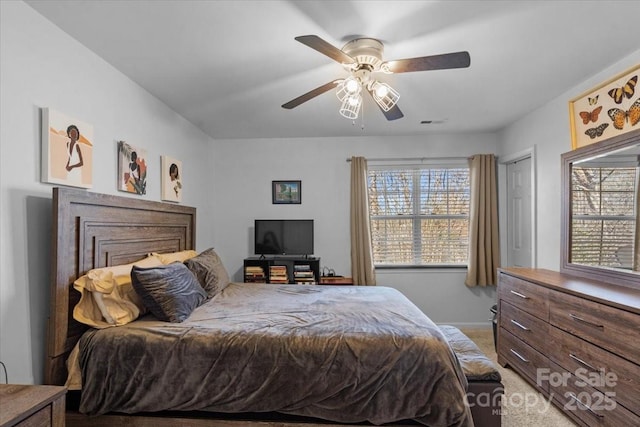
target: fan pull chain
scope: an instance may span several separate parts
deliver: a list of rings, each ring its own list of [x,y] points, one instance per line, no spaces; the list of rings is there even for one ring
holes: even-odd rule
[[[361,117],[360,115],[361,121],[361,131],[365,132],[363,131],[365,130],[364,119],[364,109],[365,108],[361,109]],[[357,118],[352,120],[352,126],[355,126]]]

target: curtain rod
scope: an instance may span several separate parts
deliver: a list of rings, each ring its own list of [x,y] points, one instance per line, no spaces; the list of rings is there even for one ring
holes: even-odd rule
[[[456,160],[469,159],[472,157],[465,157],[461,156],[459,157],[422,157],[408,158],[410,157],[404,158],[367,158],[366,161],[415,161],[436,160]],[[347,158],[346,161],[351,163],[351,158]]]

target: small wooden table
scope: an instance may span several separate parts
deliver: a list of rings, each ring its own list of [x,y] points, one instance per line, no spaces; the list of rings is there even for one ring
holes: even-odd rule
[[[0,427],[27,427],[38,426],[65,427],[65,399],[67,388],[61,386],[0,384]]]
[[[351,277],[335,276],[321,276],[319,285],[353,285],[353,281]]]

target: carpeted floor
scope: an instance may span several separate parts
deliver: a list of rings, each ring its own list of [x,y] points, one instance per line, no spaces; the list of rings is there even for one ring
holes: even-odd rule
[[[502,427],[573,427],[577,425],[550,402],[510,368],[503,368],[497,362],[497,355],[494,348],[492,329],[462,329],[463,333],[473,340],[488,357],[495,362],[502,376],[502,381],[505,388],[505,395],[503,399],[503,406]]]

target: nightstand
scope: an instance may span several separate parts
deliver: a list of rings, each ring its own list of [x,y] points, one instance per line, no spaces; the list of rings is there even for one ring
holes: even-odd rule
[[[65,398],[67,389],[61,386],[0,384],[0,427],[27,427],[38,426],[65,427]]]
[[[335,276],[321,276],[319,284],[322,285],[353,285],[353,281],[351,277]]]

